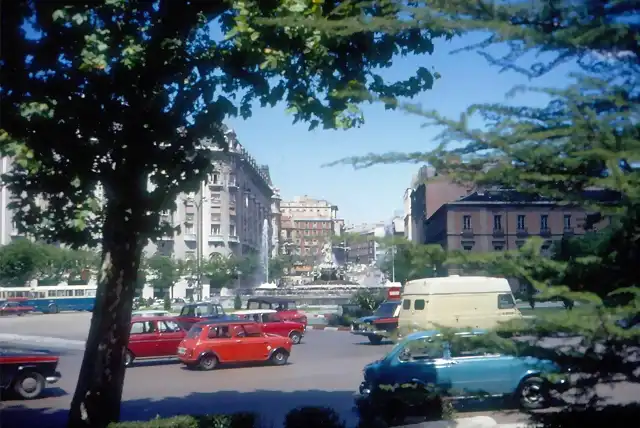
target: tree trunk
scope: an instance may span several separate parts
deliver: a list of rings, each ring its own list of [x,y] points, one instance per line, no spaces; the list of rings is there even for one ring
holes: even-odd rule
[[[122,391],[125,373],[124,360],[124,353],[128,345],[132,307],[136,287],[137,273],[145,240],[141,239],[142,214],[135,215],[144,212],[141,208],[110,201],[107,204],[102,243],[102,262],[99,274],[97,296],[77,386],[71,405],[68,423],[69,428],[105,428],[109,423],[119,421]]]

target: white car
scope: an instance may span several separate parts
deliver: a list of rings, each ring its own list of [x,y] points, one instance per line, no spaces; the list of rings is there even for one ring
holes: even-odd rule
[[[132,312],[132,317],[148,317],[165,316],[169,316],[173,315],[169,312],[165,310],[143,310],[139,311],[136,311]]]

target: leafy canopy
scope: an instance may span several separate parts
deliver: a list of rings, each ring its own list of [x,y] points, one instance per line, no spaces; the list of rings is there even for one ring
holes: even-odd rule
[[[261,24],[257,18],[329,16],[338,10],[342,17],[360,13],[356,10],[329,3],[310,1],[176,2],[172,1],[138,2],[111,0],[98,4],[19,1],[3,2],[2,83],[0,146],[3,154],[15,158],[14,169],[4,178],[11,191],[23,197],[12,203],[18,224],[40,238],[79,246],[97,243],[104,218],[102,208],[104,200],[136,205],[140,212],[133,217],[142,236],[153,237],[163,233],[158,215],[165,209],[172,209],[177,193],[193,189],[211,168],[211,145],[226,148],[222,120],[231,116],[249,117],[256,102],[263,107],[283,101],[295,120],[307,121],[311,127],[350,128],[364,122],[354,100],[337,95],[352,86],[363,87],[377,94],[411,96],[432,86],[433,78],[425,69],[405,81],[386,83],[378,69],[389,67],[394,56],[433,51],[431,39],[441,34],[411,29],[391,35],[362,34],[327,38],[321,32],[301,26],[272,27]]]
[[[556,296],[583,303],[576,309],[504,327],[505,333],[480,339],[511,354],[540,356],[571,367],[581,375],[577,387],[579,401],[560,412],[533,416],[547,426],[576,426],[625,425],[628,420],[636,420],[640,412],[637,405],[606,406],[595,385],[612,380],[640,383],[637,373],[637,346],[640,330],[623,328],[615,322],[622,317],[636,316],[640,308],[639,277],[635,268],[640,252],[640,129],[638,79],[640,75],[640,51],[637,43],[638,21],[629,17],[639,14],[638,2],[626,1],[529,2],[525,1],[506,2],[465,0],[445,1],[436,0],[404,3],[401,17],[395,10],[381,18],[349,17],[336,22],[321,18],[304,22],[308,27],[343,35],[364,32],[392,33],[408,28],[438,28],[463,34],[482,30],[487,36],[483,42],[465,48],[483,55],[499,71],[512,70],[534,79],[565,63],[572,63],[576,72],[569,77],[565,88],[518,87],[510,94],[516,96],[524,91],[535,92],[550,101],[541,107],[503,103],[472,105],[457,119],[447,118],[435,111],[425,111],[418,105],[399,102],[396,106],[425,118],[426,125],[441,128],[437,148],[417,153],[387,153],[347,158],[334,162],[350,164],[357,168],[386,163],[429,163],[453,181],[518,190],[557,199],[561,203],[575,203],[597,218],[610,215],[616,220],[611,230],[588,236],[578,245],[565,243],[554,259],[541,255],[542,240],[532,238],[518,251],[481,254],[449,254],[448,263],[482,268],[523,279],[534,286],[543,300]],[[560,333],[576,336],[576,341],[561,348],[548,347],[548,338]],[[484,120],[483,128],[469,127],[469,118],[478,117]],[[598,197],[585,197],[588,189],[600,189]],[[507,53],[498,57],[491,55],[489,47]],[[525,339],[513,340],[511,333],[525,334]],[[361,94],[364,99],[379,99],[377,94]]]

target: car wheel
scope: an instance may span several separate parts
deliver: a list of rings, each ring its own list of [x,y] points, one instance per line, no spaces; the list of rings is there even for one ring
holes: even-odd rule
[[[199,368],[203,370],[208,371],[215,369],[218,363],[218,361],[216,357],[212,355],[206,355],[202,357],[201,357],[198,364]]]
[[[549,401],[549,393],[547,385],[544,379],[537,377],[529,377],[522,382],[518,390],[517,397],[522,408],[530,410],[545,408]]]
[[[297,332],[292,332],[289,336],[293,344],[298,344],[301,342],[302,338],[301,334]]]
[[[35,399],[41,395],[45,387],[45,378],[40,374],[36,372],[27,372],[19,375],[14,382],[14,389],[17,395],[24,399]]]
[[[272,354],[271,358],[271,362],[275,365],[284,365],[287,363],[289,355],[285,351],[281,350],[277,350]]]
[[[57,314],[59,312],[57,306],[54,304],[53,304],[48,307],[48,312],[51,314]]]
[[[377,345],[381,344],[382,340],[383,340],[382,337],[369,335],[368,338],[369,342],[373,345]]]
[[[131,351],[127,350],[125,353],[124,358],[124,363],[125,367],[130,367],[132,364],[135,358]]]

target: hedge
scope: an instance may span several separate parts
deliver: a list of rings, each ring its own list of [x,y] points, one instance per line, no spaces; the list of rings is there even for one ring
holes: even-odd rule
[[[450,404],[423,386],[411,384],[401,385],[383,385],[373,391],[368,400],[360,400],[357,404],[359,419],[359,428],[372,428],[404,425],[409,418],[414,424],[416,417],[422,421],[431,421],[453,418],[453,413]],[[259,418],[257,414],[251,413],[237,413],[228,415],[180,416],[168,418],[158,418],[148,421],[141,421],[123,422],[110,424],[108,428],[260,428]],[[283,428],[345,428],[345,423],[336,411],[327,407],[300,407],[292,410],[286,415]]]

